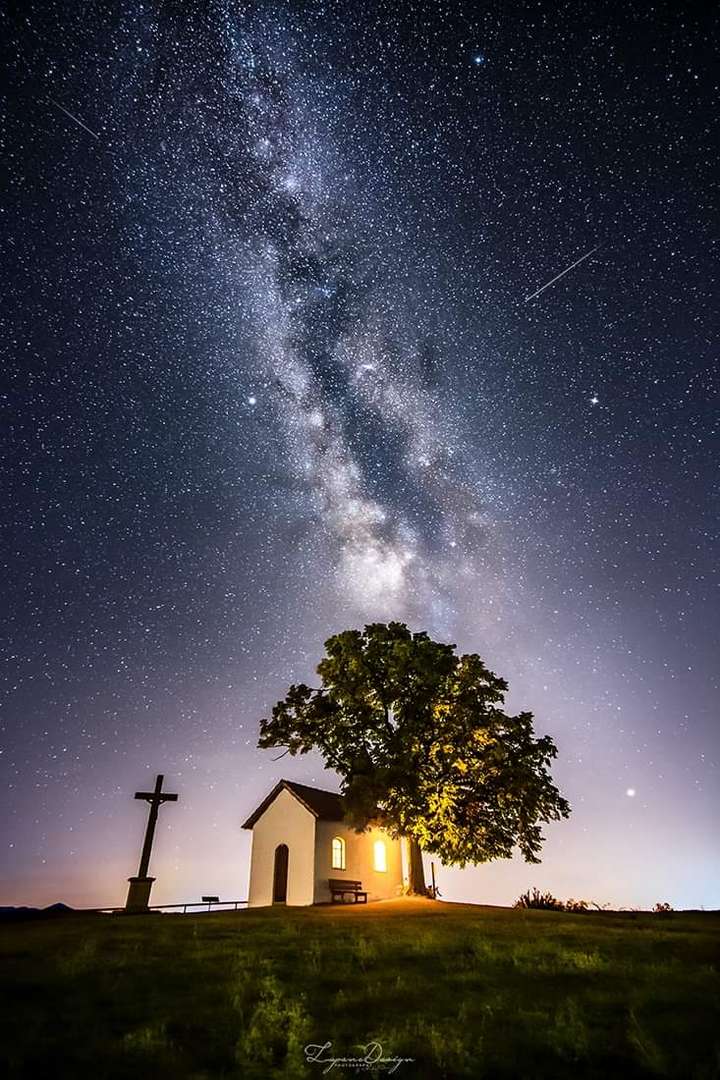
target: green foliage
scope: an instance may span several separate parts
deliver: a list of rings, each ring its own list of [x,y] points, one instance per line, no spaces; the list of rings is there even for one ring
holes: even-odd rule
[[[634,1010],[630,1008],[628,1016],[628,1041],[635,1052],[635,1056],[651,1075],[659,1076],[667,1075],[667,1064],[661,1049],[648,1030],[638,1019]]]
[[[518,908],[558,911],[563,911],[574,914],[583,914],[588,912],[590,905],[586,900],[570,898],[566,901],[561,901],[548,892],[542,893],[536,888],[528,890],[519,897],[514,906]],[[602,906],[593,902],[593,906],[598,910],[603,910]],[[607,908],[608,904],[603,906]]]
[[[454,646],[432,641],[425,632],[411,633],[403,623],[393,622],[342,632],[325,642],[326,654],[317,668],[321,686],[294,685],[261,723],[260,748],[283,747],[292,755],[318,750],[328,766],[340,774],[350,820],[359,830],[378,820],[394,835],[405,835],[447,864],[460,865],[510,857],[517,845],[527,862],[537,862],[543,839],[541,824],[567,817],[571,809],[552,782],[548,766],[558,752],[550,736],[535,738],[531,712],[510,716],[502,709],[508,684],[488,669],[477,654],[457,656]]]
[[[583,1009],[574,998],[569,998],[562,1001],[553,1018],[550,1033],[550,1039],[559,1057],[571,1062],[576,1062],[587,1056],[590,1043],[589,1032]]]
[[[123,1045],[126,1050],[136,1051],[145,1054],[153,1054],[158,1050],[163,1051],[168,1045],[166,1033],[166,1024],[148,1024],[127,1033],[123,1036]]]
[[[306,1075],[303,1050],[309,1039],[310,1025],[301,995],[288,995],[286,989],[273,974],[267,974],[261,980],[258,998],[246,1028],[238,1042],[235,1055],[238,1065],[261,1076],[278,1075],[289,1077],[301,1077]]]
[[[559,900],[549,892],[542,893],[535,887],[522,894],[515,903],[514,908],[520,908],[553,911],[562,911],[574,914],[584,914],[589,912],[591,906],[587,901],[570,898],[566,901]],[[653,914],[670,915],[673,911],[672,905],[665,902],[657,902],[652,909]],[[593,900],[592,905],[598,912],[607,911],[611,908],[609,904],[599,904]],[[633,917],[641,912],[639,908],[623,909],[623,912]]]
[[[514,906],[518,908],[553,911],[565,911],[565,905],[562,901],[556,898],[549,892],[542,893],[535,886],[532,890],[528,890],[519,897]]]

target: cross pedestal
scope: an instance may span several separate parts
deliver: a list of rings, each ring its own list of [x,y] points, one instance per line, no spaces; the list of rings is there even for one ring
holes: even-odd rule
[[[161,791],[164,778],[161,774],[156,777],[155,789],[151,792],[135,792],[135,798],[147,801],[150,805],[147,827],[137,876],[129,878],[129,888],[125,907],[125,911],[136,913],[148,910],[151,889],[155,878],[148,875],[150,857],[159,807],[164,801],[177,801],[178,795]]]
[[[148,909],[151,887],[156,878],[152,877],[140,877],[137,876],[128,878],[129,886],[125,910],[134,912],[145,911]]]

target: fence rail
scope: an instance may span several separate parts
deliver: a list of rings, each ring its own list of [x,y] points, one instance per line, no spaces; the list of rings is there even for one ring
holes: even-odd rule
[[[248,900],[229,900],[227,901],[199,901],[171,904],[150,905],[138,911],[129,911],[133,914],[141,914],[147,911],[161,911],[182,909],[181,913],[186,914],[189,908],[198,908],[208,911],[216,908],[221,909],[225,908],[237,911],[239,907],[248,904]],[[87,913],[99,913],[103,914],[123,912],[127,910],[125,906],[108,906],[83,909],[75,909]]]

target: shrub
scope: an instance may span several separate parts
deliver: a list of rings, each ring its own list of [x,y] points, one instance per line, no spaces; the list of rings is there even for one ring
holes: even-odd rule
[[[235,1053],[236,1061],[243,1069],[244,1075],[273,1076],[272,1070],[282,1068],[282,1074],[288,1078],[305,1076],[303,1048],[309,1038],[310,1020],[305,1010],[303,996],[292,997],[288,995],[284,986],[274,975],[268,974],[262,978],[259,985],[260,992],[248,1024],[237,1043]]]
[[[609,903],[599,904],[597,902],[571,898],[564,902],[556,898],[549,892],[541,893],[536,887],[523,893],[515,903],[514,908],[523,908],[556,911],[562,911],[576,914],[589,912],[591,906],[598,911],[607,911],[610,907]],[[673,910],[669,907],[656,905],[655,911],[663,911]]]
[[[673,910],[672,906],[666,902],[656,902],[653,908],[654,913],[662,914],[666,914],[672,912]]]
[[[565,910],[565,906],[563,902],[554,897],[549,892],[541,893],[536,887],[522,894],[516,902],[514,906],[518,908],[559,911]]]
[[[590,1043],[590,1034],[582,1008],[573,999],[569,999],[560,1005],[547,1032],[548,1040],[560,1057],[571,1062],[577,1062],[587,1055]]]

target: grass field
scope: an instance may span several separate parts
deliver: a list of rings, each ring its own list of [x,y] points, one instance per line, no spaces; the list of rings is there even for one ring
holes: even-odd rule
[[[385,1057],[407,1057],[391,1075],[410,1078],[474,1077],[483,1078],[674,1077],[690,1080],[720,1078],[720,915],[708,913],[574,915],[402,900],[363,907],[255,910],[231,914],[120,916],[84,916],[0,926],[0,977],[4,998],[0,1044],[0,1076],[37,1078],[193,1078],[354,1077],[362,1072],[305,1060],[305,1045],[333,1043],[322,1056],[363,1056],[358,1044],[380,1042]]]

